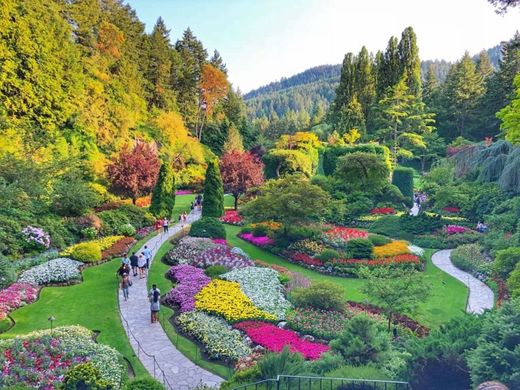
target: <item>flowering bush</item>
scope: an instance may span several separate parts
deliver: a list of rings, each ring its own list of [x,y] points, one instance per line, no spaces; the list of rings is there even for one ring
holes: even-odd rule
[[[211,358],[237,360],[251,353],[251,350],[245,342],[238,331],[230,329],[224,320],[214,317],[202,312],[194,311],[181,314],[177,318],[177,323],[182,331],[203,344],[207,353]]]
[[[264,247],[262,246],[273,245],[275,241],[267,236],[255,236],[251,233],[241,233],[243,234],[239,234],[239,237],[257,246]]]
[[[369,266],[382,266],[400,264],[421,264],[421,260],[417,255],[409,254],[402,254],[400,255],[392,256],[380,258],[372,260],[366,259],[344,259],[334,260],[333,262],[337,264],[364,265]]]
[[[313,256],[321,254],[326,248],[321,242],[314,241],[309,239],[305,239],[296,242],[290,245],[289,249],[293,251],[306,253],[307,254]]]
[[[380,215],[395,214],[396,212],[397,211],[393,208],[389,207],[383,207],[379,208],[372,208],[374,209],[370,210],[370,214],[376,215]]]
[[[221,222],[233,225],[241,225],[243,224],[243,220],[236,210],[225,210],[225,214],[220,219]]]
[[[178,304],[182,312],[195,310],[195,295],[199,293],[201,289],[211,281],[211,278],[207,277],[202,269],[183,264],[171,267],[167,274],[170,279],[176,280],[179,283],[166,295],[165,300],[167,304]]]
[[[171,264],[175,264],[179,263],[184,264],[189,264],[199,257],[205,250],[214,248],[218,246],[212,240],[208,238],[202,238],[185,236],[178,243],[176,247],[170,250],[166,256],[166,261]]]
[[[218,238],[213,238],[212,241],[216,244],[220,245],[224,245],[227,246],[227,241],[226,239]]]
[[[53,329],[52,336],[49,330],[34,332],[24,336],[12,339],[0,340],[0,356],[5,358],[0,376],[0,387],[4,387],[21,384],[25,386],[34,387],[42,389],[52,389],[59,388],[66,371],[79,364],[89,361],[99,370],[101,378],[107,381],[115,388],[119,388],[126,368],[122,365],[119,353],[111,347],[95,343],[92,338],[92,332],[79,326],[70,326]]]
[[[49,234],[42,229],[37,227],[29,226],[22,229],[22,234],[24,235],[25,239],[28,244],[36,247],[45,248],[49,248],[50,244],[50,238]]]
[[[135,244],[136,240],[131,237],[125,237],[114,243],[111,247],[107,249],[102,251],[102,259],[104,260],[113,258],[117,257],[121,257],[126,255],[131,247]]]
[[[250,224],[250,227],[253,229],[258,226],[265,226],[268,230],[275,231],[280,229],[282,225],[281,223],[273,221],[265,221],[263,222],[262,222]]]
[[[137,229],[136,234],[136,238],[139,239],[146,237],[148,235],[153,232],[157,230],[155,226],[148,226],[146,227],[145,227]]]
[[[359,229],[337,226],[330,229],[325,232],[323,237],[323,241],[335,247],[345,246],[346,242],[352,239],[368,239],[368,233]]]
[[[249,267],[237,269],[220,276],[226,280],[236,282],[240,284],[240,288],[253,303],[258,308],[277,317],[277,319],[284,319],[286,311],[290,308],[290,304],[285,298],[283,292],[283,287],[278,278],[278,272],[272,269],[267,268]]]
[[[224,317],[227,321],[234,322],[246,319],[259,319],[276,320],[275,316],[259,309],[253,303],[240,289],[240,285],[235,282],[220,280],[213,280],[203,288],[195,297],[195,308]]]
[[[38,287],[35,287],[27,283],[15,283],[5,289],[0,290],[0,320],[3,320],[9,313],[26,304],[34,302],[37,298],[38,294]]]
[[[296,352],[301,354],[307,359],[314,360],[319,358],[321,354],[329,350],[327,345],[319,343],[307,341],[300,338],[295,331],[281,329],[272,324],[259,321],[245,321],[234,325],[235,328],[244,331],[251,339],[255,343],[261,345],[267,349],[274,352],[281,352],[284,347],[288,346],[291,352]]]
[[[197,267],[204,268],[214,265],[221,265],[229,269],[248,267],[254,265],[253,261],[241,254],[232,252],[234,251],[227,246],[217,245],[214,248],[208,249],[200,254],[196,259],[191,262],[191,264]]]
[[[393,241],[389,243],[381,246],[377,246],[373,248],[373,253],[376,258],[379,258],[395,256],[403,254],[409,254],[410,252],[407,241]]]
[[[138,198],[136,201],[136,206],[142,208],[147,207],[151,205],[151,196],[149,195]]]
[[[289,261],[296,263],[299,263],[310,266],[322,266],[325,264],[320,260],[312,257],[304,253],[300,252],[291,252],[289,251],[285,253],[285,255]]]
[[[346,314],[336,311],[313,309],[315,308],[296,308],[287,315],[287,321],[289,326],[296,331],[311,335],[328,340],[334,339],[344,328],[345,322],[348,318]]]
[[[61,283],[70,281],[80,279],[81,275],[79,268],[83,265],[83,263],[67,258],[58,258],[49,261],[49,262],[33,267],[23,272],[19,278],[19,282],[24,283],[28,283],[34,285],[43,285],[53,283]]]
[[[468,229],[462,226],[458,225],[448,225],[444,227],[444,231],[446,234],[451,235],[465,233]]]
[[[447,207],[442,208],[442,210],[447,212],[455,214],[460,212],[460,208],[456,207],[447,206]]]
[[[101,251],[105,250],[109,248],[118,241],[125,237],[123,236],[108,236],[100,239],[88,241],[87,242],[97,244],[101,250]],[[60,255],[66,257],[70,256],[74,251],[78,245],[84,244],[86,242],[83,242],[68,247],[60,252]]]

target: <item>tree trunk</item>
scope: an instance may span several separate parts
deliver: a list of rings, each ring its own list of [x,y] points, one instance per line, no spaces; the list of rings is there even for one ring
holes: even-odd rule
[[[392,312],[391,314],[391,311],[388,315],[388,332],[392,331],[391,330]]]
[[[137,199],[133,197],[132,196],[132,201],[133,205],[136,205],[136,201]]]
[[[236,211],[238,208],[238,202],[239,194],[233,194],[234,198],[234,210]]]

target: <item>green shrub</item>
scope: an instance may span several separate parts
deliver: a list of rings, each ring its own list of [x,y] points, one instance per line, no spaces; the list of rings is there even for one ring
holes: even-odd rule
[[[324,262],[328,262],[334,259],[340,259],[341,257],[338,251],[331,249],[326,249],[318,255],[318,258]]]
[[[152,378],[140,378],[142,379],[137,379],[132,381],[128,383],[125,387],[126,390],[164,390],[164,386],[159,382],[156,380]]]
[[[335,284],[328,282],[317,282],[312,284],[309,288],[297,288],[292,291],[290,297],[296,306],[306,307],[310,307],[318,309],[329,310],[344,311],[344,305],[343,292],[342,288]]]
[[[232,378],[233,382],[238,383],[251,383],[256,381],[261,375],[260,368],[256,365],[254,365],[254,366],[243,369],[235,372],[235,373]]]
[[[12,262],[5,257],[0,254],[0,289],[6,288],[11,284],[16,281],[17,277],[16,271],[14,266]]]
[[[150,226],[154,224],[155,220],[152,214],[144,208],[141,208],[131,204],[126,204],[121,206],[116,210],[125,215],[131,225],[138,229],[145,227]]]
[[[175,206],[175,175],[170,162],[166,161],[162,163],[157,181],[152,193],[151,202],[149,209],[157,218],[172,218],[172,214]]]
[[[101,204],[101,199],[97,193],[78,175],[73,175],[67,174],[59,180],[54,187],[52,195],[52,206],[54,211],[61,216],[80,216],[86,213],[88,210]]]
[[[100,233],[105,236],[118,234],[118,230],[121,226],[130,224],[130,221],[126,214],[119,210],[121,209],[114,210],[109,210],[98,213],[98,217],[102,220],[102,226],[100,230]]]
[[[330,352],[327,352],[322,354],[320,358],[309,363],[308,368],[312,373],[322,375],[332,370],[334,370],[340,367],[344,364],[344,360],[342,356],[338,354]]]
[[[520,247],[513,247],[505,249],[497,251],[493,266],[495,271],[503,278],[507,278],[509,274],[513,271],[520,260]]]
[[[70,369],[65,375],[63,382],[63,388],[66,390],[75,390],[79,389],[86,390],[100,390],[111,389],[112,387],[108,382],[102,379],[99,370],[90,362],[79,364]]]
[[[253,230],[251,226],[249,225],[247,225],[240,228],[240,234],[248,233],[252,233],[252,229]]]
[[[136,229],[130,224],[125,224],[118,227],[116,232],[115,233],[119,235],[123,235],[128,237],[132,237],[135,235],[136,231]]]
[[[453,250],[450,257],[454,265],[458,268],[471,273],[477,272],[486,274],[490,274],[490,269],[489,264],[486,259],[482,252],[482,247],[478,244],[466,244],[460,246]]]
[[[368,240],[374,245],[372,246],[382,246],[387,244],[391,242],[391,239],[382,235],[376,234],[369,234]]]
[[[224,239],[226,238],[226,233],[225,229],[223,225],[217,218],[209,217],[202,217],[202,218],[194,222],[191,226],[189,235],[195,237],[221,238]]]
[[[229,271],[228,270],[225,266],[219,265],[213,265],[205,269],[205,274],[209,277],[213,279],[216,278],[225,273]]]
[[[396,233],[401,231],[400,220],[398,216],[392,215],[386,215],[381,217],[372,223],[369,228],[369,232],[383,235],[391,237],[396,237]]]
[[[347,250],[351,258],[358,259],[372,259],[372,252],[374,246],[370,240],[364,239],[352,239],[347,242]]]
[[[267,226],[263,225],[257,225],[253,228],[252,232],[253,236],[258,237],[263,236],[267,236],[269,232],[269,228]]]
[[[288,375],[297,375],[302,373],[304,366],[304,360],[301,354],[290,352],[287,346],[283,348],[282,353],[267,353],[261,358],[257,364],[260,371],[260,379],[271,379],[283,374]]]
[[[520,262],[518,263],[517,263],[514,269],[509,275],[508,279],[507,280],[507,286],[513,298],[520,297]]]
[[[399,217],[400,223],[400,228],[414,235],[427,233],[435,231],[443,227],[444,223],[440,215],[431,215],[424,213],[422,213],[417,216],[412,216],[408,214],[405,214]]]
[[[101,249],[98,244],[91,242],[84,242],[86,243],[81,243],[76,246],[75,247],[72,252],[71,257],[76,260],[86,263],[96,262],[101,261],[102,257]]]
[[[278,279],[282,285],[286,285],[290,280],[290,277],[286,274],[278,273]]]
[[[338,146],[331,146],[325,149],[323,153],[323,168],[324,174],[328,176],[333,174],[336,169],[337,161],[339,157],[347,154],[359,152],[376,154],[381,156],[390,170],[391,167],[390,152],[388,148],[384,146],[373,144],[356,144],[358,145]]]
[[[332,370],[328,372],[325,376],[335,378],[354,378],[358,379],[381,380],[389,380],[388,376],[383,373],[382,370],[377,368],[372,365],[364,365],[360,366],[348,365],[343,365],[340,367]]]
[[[86,227],[81,230],[81,236],[86,239],[91,240],[95,239],[96,238],[98,233],[96,229],[92,227]]]
[[[289,245],[295,242],[306,239],[315,239],[321,236],[322,232],[318,229],[306,226],[289,226],[285,225],[280,229],[275,232],[275,238],[276,246],[286,249]]]
[[[448,247],[447,243],[442,239],[444,238],[440,236],[430,235],[425,235],[417,237],[413,240],[413,244],[414,244],[422,248],[445,249],[449,248]]]
[[[396,167],[393,172],[392,179],[392,184],[399,188],[399,189],[405,198],[407,203],[407,205],[411,205],[413,198],[413,177],[414,173],[413,169],[404,167]]]

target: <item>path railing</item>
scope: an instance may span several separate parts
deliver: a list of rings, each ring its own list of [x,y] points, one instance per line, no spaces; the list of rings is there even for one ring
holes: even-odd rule
[[[298,376],[280,375],[275,379],[269,379],[237,387],[232,390],[335,390],[340,389],[351,390],[410,390],[411,388],[408,382],[396,381],[375,380],[344,378],[312,377],[313,376]]]
[[[164,371],[157,362],[155,355],[152,355],[146,352],[139,341],[136,337],[131,330],[128,322],[121,312],[120,313],[121,317],[123,321],[123,325],[127,332],[127,334],[131,336],[137,345],[137,355],[139,360],[141,360],[141,353],[149,358],[153,359],[153,377],[161,382],[168,390],[173,390],[173,388],[167,379]],[[159,371],[161,374],[157,375]]]

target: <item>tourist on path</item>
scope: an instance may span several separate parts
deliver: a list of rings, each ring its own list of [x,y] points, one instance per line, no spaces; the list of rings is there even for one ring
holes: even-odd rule
[[[160,310],[160,291],[157,287],[156,284],[153,284],[152,288],[149,293],[149,297],[151,306],[150,305],[151,313],[151,323],[153,323],[157,322],[158,318],[158,314]]]
[[[163,221],[163,229],[164,233],[167,233],[169,229],[169,220],[166,218],[164,218]]]
[[[138,257],[138,263],[140,278],[144,278],[146,274],[146,259],[142,252],[140,253]]]
[[[132,268],[133,275],[134,277],[137,276],[138,272],[138,263],[139,259],[135,252],[133,252],[131,257],[130,258],[130,264]]]
[[[130,261],[127,254],[126,253],[122,259],[122,264],[125,264],[129,266],[130,262]]]
[[[159,232],[160,234],[160,232],[163,227],[163,221],[162,219],[158,219],[155,224],[155,228],[158,234]]]
[[[131,282],[129,278],[129,274],[127,273],[125,273],[122,278],[121,284],[121,288],[123,292],[124,300],[127,301],[129,297],[129,287],[131,286]]]
[[[149,249],[146,244],[142,252],[145,258],[146,262],[146,269],[149,269],[150,264],[152,256],[152,253],[150,249]]]
[[[125,276],[123,275],[128,275],[130,271],[130,267],[126,264],[122,263],[116,272],[116,276],[119,278],[123,278]]]

